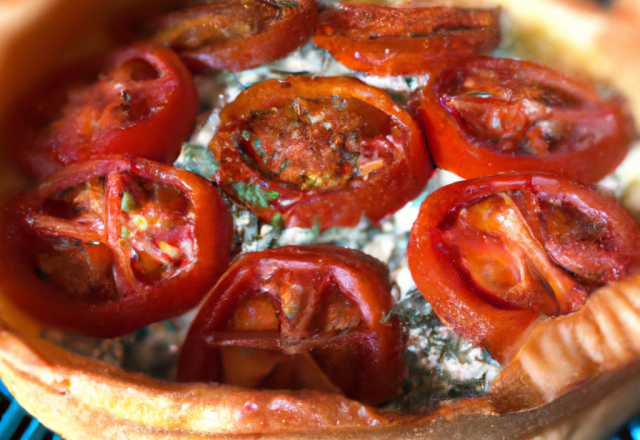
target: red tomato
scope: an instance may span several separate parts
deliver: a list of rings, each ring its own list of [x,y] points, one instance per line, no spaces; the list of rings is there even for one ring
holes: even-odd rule
[[[6,205],[0,216],[0,262],[0,286],[16,303],[45,323],[94,337],[111,337],[123,335],[157,321],[177,315],[195,306],[223,273],[230,261],[232,222],[230,211],[213,185],[194,174],[144,159],[111,156],[73,164],[51,175],[38,188],[20,194]]]
[[[456,183],[442,188],[426,198],[411,232],[408,250],[409,267],[419,289],[442,320],[461,334],[484,346],[500,363],[505,363],[514,355],[532,323],[541,317],[563,315],[579,309],[592,291],[609,282],[626,278],[640,268],[640,228],[616,201],[562,177],[531,174],[506,174]]]
[[[357,250],[327,245],[291,246],[244,254],[237,258],[206,299],[191,326],[181,352],[178,379],[184,381],[213,381],[252,388],[283,389],[312,389],[343,393],[349,397],[372,404],[380,403],[398,394],[404,370],[402,332],[397,316],[389,317],[392,301],[388,271],[383,263]]]
[[[336,6],[323,4],[318,20],[318,24],[313,42],[330,53],[341,63],[350,69],[382,76],[423,74],[432,71],[439,66],[472,56],[491,52],[500,43],[500,8],[477,10],[446,7],[410,7],[396,8],[368,3],[341,3]]]
[[[317,78],[291,77],[283,81],[273,80],[261,82],[246,90],[222,110],[219,129],[210,146],[221,167],[216,178],[224,192],[236,201],[250,208],[267,222],[282,215],[287,226],[312,227],[317,224],[322,230],[338,226],[355,226],[363,213],[375,222],[397,210],[422,191],[432,171],[420,129],[410,115],[393,102],[387,94],[354,78]]]
[[[198,106],[197,95],[192,76],[177,56],[170,49],[146,44],[139,44],[96,56],[65,68],[35,89],[18,104],[10,126],[8,143],[13,161],[31,175],[41,180],[47,175],[71,163],[106,154],[129,154],[170,164],[175,160],[194,123]]]
[[[419,112],[424,125],[431,154],[437,166],[466,178],[471,178],[511,171],[538,171],[563,174],[588,184],[596,182],[615,169],[626,155],[633,130],[621,107],[621,102],[603,100],[591,87],[538,64],[511,59],[482,57],[464,62],[445,70],[425,88],[418,92]]]
[[[240,71],[282,58],[308,41],[314,33],[318,14],[316,0],[288,0],[284,1],[260,0],[224,0],[212,2],[197,1],[181,1],[185,8],[175,11],[161,13],[151,17],[129,20],[134,34],[134,38],[150,40],[170,47],[178,52],[188,66],[195,71],[203,71],[213,69],[227,69],[233,71]]]

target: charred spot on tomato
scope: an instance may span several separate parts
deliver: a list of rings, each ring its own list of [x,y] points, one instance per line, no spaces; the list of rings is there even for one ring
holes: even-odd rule
[[[233,139],[253,160],[262,174],[274,181],[297,188],[324,190],[343,187],[356,176],[365,176],[391,162],[393,158],[386,158],[384,152],[377,153],[371,143],[388,143],[385,137],[390,131],[393,118],[371,105],[350,97],[344,98],[310,98],[297,97],[291,101],[277,108],[252,112],[249,118],[239,123]],[[388,146],[386,156],[391,156],[392,147]]]

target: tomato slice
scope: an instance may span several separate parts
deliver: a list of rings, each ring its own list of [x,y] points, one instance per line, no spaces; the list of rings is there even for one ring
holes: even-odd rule
[[[547,67],[530,62],[510,59],[482,57],[463,62],[445,70],[418,93],[420,115],[424,125],[431,154],[437,166],[466,178],[478,177],[510,171],[537,171],[563,174],[587,184],[596,182],[614,170],[626,155],[634,129],[624,111],[624,104],[618,100],[603,100],[591,86],[571,79]]]
[[[168,46],[177,51],[191,69],[198,72],[214,69],[227,69],[233,71],[246,70],[283,57],[300,47],[310,39],[315,29],[318,14],[316,0],[289,0],[285,1],[265,0],[224,0],[212,2],[199,0],[197,1],[182,1],[184,8],[130,21],[135,38],[148,40]]]
[[[291,246],[244,254],[237,258],[205,300],[190,328],[181,352],[178,379],[184,381],[213,381],[246,387],[268,389],[312,389],[343,393],[349,397],[368,403],[380,403],[398,394],[404,372],[402,330],[397,316],[388,317],[392,303],[388,270],[383,263],[359,251],[330,245]]]
[[[515,354],[523,337],[534,322],[542,317],[564,315],[575,311],[583,305],[591,292],[609,282],[625,279],[640,268],[640,228],[618,203],[564,177],[530,174],[506,174],[455,183],[441,188],[426,199],[411,232],[408,250],[409,267],[419,289],[443,321],[461,334],[484,346],[500,363],[505,363]]]
[[[354,78],[317,78],[291,77],[283,81],[272,80],[259,83],[246,90],[222,110],[220,126],[209,147],[222,164],[216,177],[221,189],[235,201],[248,207],[265,221],[272,221],[282,215],[287,226],[312,227],[317,224],[322,230],[337,226],[355,226],[363,213],[375,222],[397,210],[421,192],[433,170],[430,163],[421,131],[410,115],[393,102],[387,94]]]
[[[315,36],[313,42],[330,53],[341,63],[350,69],[381,76],[424,74],[434,70],[440,66],[473,56],[488,53],[497,47],[500,41],[500,8],[486,9],[461,9],[449,7],[407,7],[397,8],[369,3],[341,3],[337,5],[322,5]]]
[[[230,211],[212,184],[194,174],[144,159],[134,159],[122,156],[112,156],[73,164],[51,175],[36,189],[19,194],[4,207],[0,221],[3,233],[0,239],[0,286],[16,303],[44,322],[86,335],[98,337],[120,336],[157,321],[178,315],[195,306],[223,273],[230,261],[232,226]]]
[[[198,107],[197,95],[192,76],[176,54],[167,48],[146,44],[140,44],[98,55],[62,69],[20,101],[9,126],[8,142],[11,158],[22,169],[39,180],[70,163],[87,159],[94,156],[110,154],[129,154],[169,164],[175,160],[194,123]]]

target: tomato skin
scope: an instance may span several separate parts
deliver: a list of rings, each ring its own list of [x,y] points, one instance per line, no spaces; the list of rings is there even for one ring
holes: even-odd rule
[[[466,256],[452,251],[443,238],[452,227],[452,219],[465,209],[496,194],[512,193],[526,198],[532,195],[537,200],[535,209],[525,210],[526,228],[544,248],[555,270],[560,268],[570,283],[576,283],[576,290],[561,293],[569,298],[577,291],[590,292],[607,282],[627,278],[640,267],[640,229],[618,203],[564,177],[541,174],[513,173],[459,182],[439,189],[426,199],[411,232],[407,255],[411,272],[419,289],[443,321],[462,335],[482,345],[503,365],[511,359],[536,321],[545,317],[529,303],[527,308],[496,298],[474,282],[463,267]],[[549,208],[543,208],[544,203],[555,205],[569,204],[587,215],[595,225],[604,225],[602,236],[609,237],[602,242],[591,242],[585,239],[565,241],[563,251],[557,252],[557,244],[567,237],[589,236],[579,230],[555,236],[549,234],[550,227],[540,227],[545,218],[551,218]],[[585,267],[581,274],[571,275],[569,270],[562,268],[567,266],[566,257],[575,258],[574,249],[578,252],[577,264]],[[576,295],[577,303],[566,302],[565,309],[553,314],[563,314],[579,308],[586,298]],[[608,267],[597,279],[588,279],[591,268]],[[533,290],[529,289],[529,301],[536,301]],[[561,303],[562,296],[557,293],[554,301]],[[529,252],[526,261],[535,261]],[[521,234],[516,240],[526,241]],[[485,253],[491,254],[492,249],[487,247]]]
[[[198,109],[198,99],[193,78],[178,56],[170,49],[150,44],[137,44],[92,57],[63,68],[29,93],[16,107],[8,135],[11,159],[25,172],[39,181],[68,164],[101,155],[128,154],[170,164],[176,159],[182,144],[191,132]]]
[[[132,33],[120,32],[126,37],[141,38],[171,47],[179,54],[192,71],[199,73],[211,70],[222,69],[233,71],[240,71],[252,68],[281,58],[300,47],[310,39],[314,32],[318,13],[316,0],[296,0],[292,2],[262,2],[256,1],[227,0],[215,2],[186,2],[185,8],[138,20],[131,20]],[[266,17],[253,18],[243,16],[243,8],[273,9],[276,14],[270,18]],[[234,34],[234,29],[220,30],[218,36],[207,35],[207,28],[211,31],[229,26],[240,28],[243,23],[247,29],[258,28],[231,37],[227,34]]]
[[[249,207],[262,219],[268,222],[278,215],[282,215],[287,227],[313,227],[317,225],[323,230],[333,227],[356,226],[363,212],[370,220],[376,222],[399,209],[407,202],[419,195],[433,171],[420,129],[411,116],[397,105],[385,93],[354,78],[341,77],[312,79],[301,77],[290,77],[283,81],[271,80],[258,83],[242,93],[222,110],[219,131],[208,146],[222,165],[215,177],[223,191],[235,201]],[[279,181],[274,175],[278,173],[261,171],[255,158],[249,158],[245,148],[238,146],[238,135],[245,134],[244,127],[256,113],[274,109],[280,111],[295,100],[305,100],[313,104],[319,101],[341,100],[359,108],[365,108],[362,119],[363,130],[386,125],[383,132],[366,141],[373,146],[374,154],[387,154],[380,160],[381,167],[370,173],[362,172],[354,166],[355,177],[343,179],[333,187],[302,187],[296,183]],[[245,185],[240,189],[255,188],[272,196],[264,202],[255,203],[240,191],[238,185]],[[304,163],[304,155],[307,151],[304,146],[299,150],[287,153],[287,161]],[[336,162],[324,163],[326,171],[342,165]],[[312,123],[310,130],[321,129],[320,123]],[[331,127],[331,135],[346,137],[345,133],[335,133]],[[266,145],[268,140],[264,136],[257,139]],[[389,142],[384,134],[393,138]],[[290,132],[296,129],[284,127]],[[291,128],[298,122],[292,121]],[[380,125],[375,120],[383,120]],[[381,141],[385,146],[379,147]]]
[[[368,403],[380,403],[398,394],[401,379],[404,373],[402,331],[398,316],[388,317],[392,302],[387,267],[379,261],[359,251],[330,245],[312,245],[308,246],[289,246],[244,254],[237,258],[205,300],[191,326],[181,352],[178,377],[182,381],[224,381],[218,348],[232,346],[262,348],[289,354],[308,352],[326,376],[347,396]],[[226,341],[223,331],[238,328],[229,326],[237,316],[245,316],[238,312],[241,305],[261,295],[274,308],[271,313],[277,321],[271,325],[272,330],[249,330],[247,334],[216,345],[214,341]],[[355,310],[359,323],[356,327],[340,325]],[[249,323],[253,329],[258,322],[255,310]],[[286,381],[277,387],[291,388],[292,384]],[[331,304],[340,304],[342,308],[331,308]],[[248,339],[259,342],[247,343]]]
[[[467,10],[448,7],[407,7],[399,8],[367,3],[341,3],[336,6],[322,5],[317,28],[313,42],[330,53],[341,63],[350,69],[380,76],[411,75],[422,74],[435,70],[438,66],[476,55],[488,53],[500,43],[500,28],[499,24],[500,8],[481,10]],[[413,36],[417,33],[427,35]]]
[[[587,184],[595,183],[614,170],[626,156],[634,130],[629,118],[625,115],[623,102],[613,100],[605,101],[588,85],[569,78],[558,72],[532,62],[499,58],[479,57],[448,68],[418,92],[419,106],[418,111],[421,118],[432,158],[438,167],[455,173],[465,178],[472,178],[512,171],[520,172],[535,171],[562,174]],[[445,100],[458,95],[451,89],[464,83],[465,79],[478,72],[494,72],[498,78],[511,78],[518,83],[518,88],[511,89],[509,84],[503,87],[512,91],[516,98],[501,101],[497,98],[482,98],[497,105],[541,104],[541,98],[521,99],[516,94],[537,90],[542,95],[547,91],[563,95],[571,103],[543,105],[548,115],[540,116],[538,121],[527,121],[517,129],[533,128],[537,125],[556,124],[574,133],[584,132],[582,136],[588,139],[562,139],[551,149],[549,142],[542,144],[550,150],[538,155],[524,154],[520,151],[506,152],[492,146],[489,136],[478,136],[465,127],[464,117],[460,112],[446,105]],[[528,117],[521,110],[510,119]],[[482,90],[482,86],[477,90],[492,95],[492,89]],[[490,107],[486,106],[484,116],[489,118]]]
[[[182,313],[195,306],[226,269],[230,259],[232,228],[232,218],[228,208],[213,185],[194,174],[144,159],[121,156],[109,156],[70,165],[64,169],[51,175],[35,189],[21,193],[9,201],[2,211],[0,222],[3,232],[0,245],[0,283],[12,300],[44,323],[92,337],[114,337],[129,333],[150,324]],[[176,262],[174,267],[168,266],[166,275],[160,278],[146,275],[136,268],[134,263],[140,253],[132,241],[146,239],[142,232],[125,229],[135,217],[124,210],[126,194],[132,181],[138,190],[151,188],[151,194],[159,194],[147,204],[151,207],[146,214],[149,222],[142,230],[154,231],[152,215],[159,216],[157,221],[176,222],[174,226],[160,226],[156,237],[149,238],[150,242],[167,239],[158,244],[163,252],[180,252],[181,248],[187,248],[187,255],[175,261],[163,253],[160,257]],[[63,209],[60,200],[69,188],[76,188],[80,195]],[[92,203],[82,204],[83,188],[90,189],[93,184],[98,196]],[[89,262],[90,271],[78,271],[71,263],[78,254]],[[67,285],[82,287],[84,278],[93,286],[79,293],[68,289]],[[65,254],[54,247],[71,246],[72,252]],[[99,248],[103,249],[92,261],[90,253]],[[52,282],[54,277],[63,279],[65,286]],[[103,181],[104,193],[93,183]],[[102,278],[92,278],[97,272]],[[172,239],[180,240],[171,246]]]

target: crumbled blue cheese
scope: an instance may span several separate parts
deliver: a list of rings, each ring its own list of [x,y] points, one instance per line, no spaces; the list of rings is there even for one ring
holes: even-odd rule
[[[455,334],[455,332],[441,322],[433,311],[430,305],[416,289],[394,306],[392,312],[397,315],[407,324],[405,334],[407,344],[405,359],[408,369],[408,375],[403,384],[404,393],[387,404],[385,409],[395,411],[427,411],[441,400],[482,395],[488,390],[493,380],[501,370],[500,366],[487,352]]]

